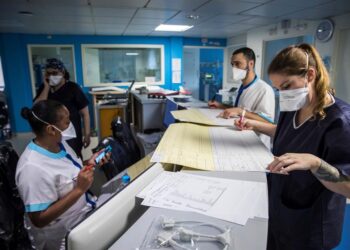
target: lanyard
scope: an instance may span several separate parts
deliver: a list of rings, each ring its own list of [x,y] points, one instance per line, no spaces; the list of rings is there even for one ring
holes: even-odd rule
[[[65,156],[68,159],[72,162],[74,166],[80,169],[82,169],[82,167],[78,162],[74,160],[72,156],[68,153],[67,152],[63,144],[61,142],[59,145],[61,150],[62,150],[66,153]],[[86,202],[90,204],[93,207],[91,208],[95,208],[96,204],[94,201],[89,198],[89,195],[93,196],[92,192],[88,190],[89,191],[85,192],[85,196]]]
[[[255,75],[255,77],[252,82],[251,81],[248,85],[244,86],[243,87],[243,83],[240,87],[238,91],[238,93],[237,98],[236,98],[234,107],[237,107],[238,105],[239,100],[241,95],[245,89],[249,88],[251,86],[256,82],[258,78],[257,79],[257,75]]]

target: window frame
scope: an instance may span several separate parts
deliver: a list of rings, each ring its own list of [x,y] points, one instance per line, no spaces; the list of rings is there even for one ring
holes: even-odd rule
[[[77,75],[75,59],[75,48],[73,44],[28,44],[27,47],[28,54],[29,68],[30,73],[31,83],[33,98],[37,95],[36,91],[34,79],[34,75],[32,57],[32,48],[38,48],[42,47],[49,48],[71,48],[72,50],[72,59],[74,74],[72,74],[72,72],[69,72],[71,77],[72,77],[71,80],[75,82],[77,82]]]

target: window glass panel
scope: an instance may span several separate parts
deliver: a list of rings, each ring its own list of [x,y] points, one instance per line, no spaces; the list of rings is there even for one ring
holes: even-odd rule
[[[70,80],[76,81],[74,65],[73,46],[59,46],[61,45],[53,46],[46,46],[37,45],[33,46],[29,46],[30,54],[30,60],[32,80],[33,92],[35,96],[38,89],[43,82],[43,78],[45,74],[45,70],[46,60],[50,58],[56,58],[62,61],[68,72],[70,76]]]
[[[162,56],[163,51],[161,46],[157,47],[147,48],[105,47],[92,47],[83,47],[84,59],[84,84],[87,86],[106,85],[116,83],[122,83],[129,82],[133,80],[137,82],[151,82],[158,83],[163,82],[162,76],[163,54]]]

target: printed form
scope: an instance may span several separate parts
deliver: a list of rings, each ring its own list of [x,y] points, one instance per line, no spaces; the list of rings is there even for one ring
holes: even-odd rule
[[[169,126],[152,157],[150,162],[156,162],[169,163],[197,169],[207,170],[228,171],[258,171],[265,172],[268,164],[273,160],[273,156],[269,150],[265,147],[257,135],[252,131],[238,131],[233,128],[221,127],[210,127],[187,123],[177,123]]]
[[[227,119],[220,117],[218,117],[221,112],[224,110],[220,109],[212,109],[206,108],[198,109],[194,108],[194,109],[171,111],[171,113],[175,119],[176,119],[183,122],[188,122],[198,124],[213,126],[223,126],[232,127],[234,123],[234,118]]]
[[[243,225],[245,225],[248,219],[258,216],[267,218],[267,202],[266,183],[235,180],[202,176],[178,172],[164,172],[159,176],[137,196],[144,199],[142,205],[178,210],[196,212],[220,219]]]

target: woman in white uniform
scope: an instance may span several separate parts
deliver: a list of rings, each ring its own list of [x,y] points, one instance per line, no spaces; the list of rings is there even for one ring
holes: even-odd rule
[[[29,218],[30,234],[34,237],[33,242],[37,249],[64,249],[65,245],[64,238],[68,230],[76,223],[83,218],[94,206],[94,198],[88,191],[93,181],[93,172],[94,160],[98,153],[94,155],[87,161],[83,164],[71,148],[65,141],[75,137],[75,131],[69,118],[69,111],[64,105],[56,101],[50,100],[36,102],[32,109],[26,108],[22,108],[22,117],[27,120],[36,136],[28,145],[21,156],[17,165],[16,176],[16,183],[18,187],[20,195],[25,205],[25,209]],[[100,165],[108,161],[108,156],[102,160]]]

